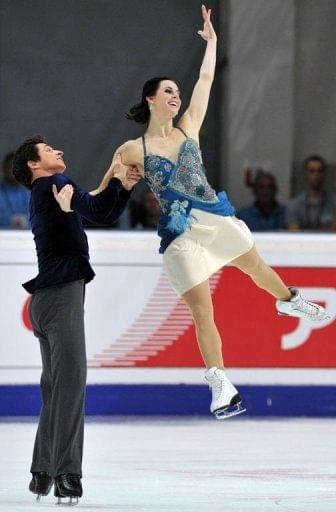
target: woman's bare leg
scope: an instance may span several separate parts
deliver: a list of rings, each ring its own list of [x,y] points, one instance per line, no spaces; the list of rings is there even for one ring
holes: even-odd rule
[[[215,366],[218,368],[223,368],[222,344],[221,339],[214,321],[213,306],[209,282],[208,280],[191,289],[182,296],[192,313],[195,324],[197,340],[203,359],[207,368]],[[235,266],[250,276],[257,285],[272,294],[275,298],[288,301],[291,297],[291,293],[278,274],[262,260],[254,245],[253,248],[245,254],[232,261],[231,264]]]
[[[292,296],[288,288],[277,273],[269,266],[264,262],[258,253],[254,245],[251,250],[231,262],[231,264],[250,276],[253,281],[261,288],[267,291],[277,299],[284,300],[289,300]]]
[[[197,340],[204,362],[207,368],[215,367],[219,368],[223,368],[222,346],[221,339],[214,321],[213,306],[209,282],[208,280],[191,289],[182,296],[192,313],[195,324]]]

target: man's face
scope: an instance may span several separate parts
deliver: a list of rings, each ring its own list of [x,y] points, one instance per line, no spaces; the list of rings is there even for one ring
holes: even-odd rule
[[[37,167],[31,170],[40,170],[45,171],[51,174],[63,173],[65,171],[66,167],[65,163],[63,159],[63,151],[54,149],[47,144],[43,143],[38,143],[37,147],[40,158],[40,160],[34,163]]]
[[[266,176],[258,178],[255,184],[254,191],[256,199],[261,203],[270,203],[274,202],[276,194],[276,186],[273,180]]]
[[[308,184],[310,188],[318,190],[323,188],[325,180],[325,176],[326,172],[322,164],[319,160],[312,160],[307,163],[306,170],[306,175]]]

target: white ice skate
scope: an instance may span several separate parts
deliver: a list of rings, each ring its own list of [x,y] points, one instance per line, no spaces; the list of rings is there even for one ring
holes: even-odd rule
[[[299,290],[295,288],[288,288],[292,294],[292,298],[286,301],[284,300],[276,300],[276,307],[279,315],[292,316],[307,319],[313,321],[319,321],[324,320],[329,318],[324,308],[321,306],[306,300],[301,296]]]
[[[246,410],[242,405],[242,400],[237,390],[226,376],[224,370],[213,367],[205,371],[205,378],[207,381],[212,392],[212,400],[210,410],[219,421],[245,412]]]

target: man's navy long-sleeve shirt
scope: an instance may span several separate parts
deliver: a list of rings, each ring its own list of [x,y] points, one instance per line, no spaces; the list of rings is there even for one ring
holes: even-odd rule
[[[78,188],[72,181],[62,174],[56,174],[52,176],[38,178],[33,182],[30,201],[30,220],[35,243],[38,261],[38,276],[22,285],[31,295],[36,290],[58,284],[84,279],[86,283],[92,280],[95,274],[89,262],[89,252],[87,238],[83,228],[81,216],[92,222],[111,224],[116,221],[123,211],[131,193],[123,188],[120,179],[112,178],[105,190],[96,196],[92,196],[86,191]],[[65,184],[70,184],[75,188],[71,203],[72,212],[68,213],[62,211],[53,195],[52,188],[54,183],[59,191]]]

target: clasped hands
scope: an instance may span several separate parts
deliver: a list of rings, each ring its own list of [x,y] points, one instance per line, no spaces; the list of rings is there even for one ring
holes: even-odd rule
[[[137,183],[141,180],[142,176],[136,166],[123,165],[120,152],[118,153],[114,163],[111,170],[112,177],[118,178],[122,183],[123,187],[127,190],[131,190],[135,185]]]
[[[136,166],[132,166],[124,165],[121,160],[121,156],[119,152],[115,161],[110,171],[111,178],[117,178],[121,181],[123,188],[130,191],[142,178],[141,174]],[[72,184],[66,184],[58,193],[56,185],[53,185],[52,188],[53,194],[55,199],[58,203],[61,209],[65,212],[71,212],[71,202],[74,190]],[[94,192],[93,195],[97,195]]]

